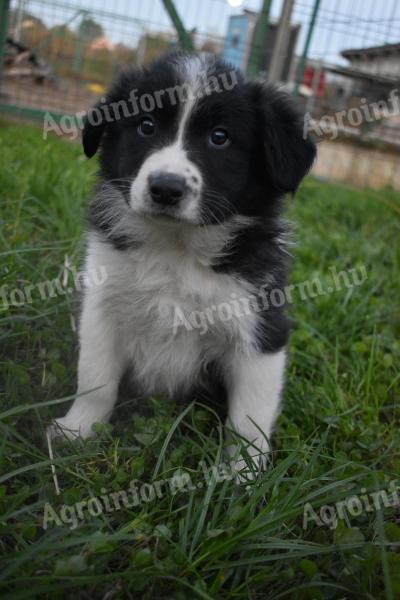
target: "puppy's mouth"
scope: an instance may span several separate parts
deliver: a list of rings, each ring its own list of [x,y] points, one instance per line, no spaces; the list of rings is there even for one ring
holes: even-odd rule
[[[187,225],[198,226],[199,224],[198,222],[180,215],[172,215],[161,213],[153,213],[145,213],[143,216],[147,219],[153,222],[165,225]]]
[[[164,224],[185,224],[198,225],[198,222],[193,219],[187,217],[179,208],[175,207],[158,206],[150,202],[146,202],[138,209],[134,209],[141,217],[147,220]]]
[[[175,178],[169,179],[165,176],[159,184],[158,179],[151,185],[146,186],[144,190],[136,189],[135,184],[131,185],[129,206],[134,213],[148,221],[157,222],[165,224],[174,224],[187,223],[193,225],[198,225],[198,206],[199,198],[194,199],[192,191],[187,185],[183,178],[176,183]]]
[[[150,208],[152,209],[143,210],[142,213],[143,216],[153,219],[157,219],[161,221],[165,221],[178,222],[183,220],[181,216],[173,212],[165,210],[156,209]]]

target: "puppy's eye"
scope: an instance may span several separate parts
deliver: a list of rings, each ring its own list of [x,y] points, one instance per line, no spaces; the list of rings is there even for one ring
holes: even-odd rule
[[[210,136],[209,141],[209,142],[212,146],[223,147],[228,145],[230,141],[230,138],[228,133],[225,129],[221,128],[217,128],[215,129],[214,129]]]
[[[144,117],[140,122],[137,129],[139,134],[144,137],[154,136],[156,129],[155,123],[148,117]]]

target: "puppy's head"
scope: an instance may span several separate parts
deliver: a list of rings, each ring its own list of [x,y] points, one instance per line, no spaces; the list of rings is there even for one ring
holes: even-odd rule
[[[246,81],[238,70],[211,56],[200,57],[178,53],[158,60],[149,69],[128,71],[120,77],[103,100],[88,112],[83,133],[83,144],[86,155],[90,157],[101,147],[100,172],[102,177],[122,191],[131,210],[147,218],[169,219],[197,224],[221,223],[235,215],[260,216],[282,195],[294,192],[315,158],[315,147],[312,141],[303,135],[303,118],[288,95],[271,86]]]

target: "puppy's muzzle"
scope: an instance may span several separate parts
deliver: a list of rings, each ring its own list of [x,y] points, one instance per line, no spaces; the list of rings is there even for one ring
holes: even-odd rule
[[[164,171],[157,171],[149,175],[148,180],[148,184],[151,200],[159,206],[169,207],[178,205],[184,197],[186,189],[186,179],[182,176],[177,174]]]

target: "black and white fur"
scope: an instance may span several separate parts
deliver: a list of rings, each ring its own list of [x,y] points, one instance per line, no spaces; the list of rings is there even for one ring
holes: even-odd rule
[[[143,95],[186,83],[193,92],[189,100],[172,105],[165,96],[163,108],[95,126],[86,122],[82,138],[86,155],[92,156],[100,146],[100,181],[90,207],[90,225],[87,236],[86,270],[106,268],[107,278],[103,285],[86,289],[80,326],[80,348],[77,397],[66,416],[55,422],[69,436],[90,437],[93,423],[108,421],[115,404],[122,375],[129,371],[141,393],[193,399],[201,391],[225,390],[227,397],[227,425],[264,453],[278,412],[282,392],[289,325],[283,307],[250,313],[244,317],[215,322],[204,335],[181,326],[174,336],[174,316],[177,305],[187,315],[237,297],[256,295],[261,285],[282,289],[286,281],[288,255],[284,246],[285,226],[281,218],[283,196],[294,192],[315,158],[314,142],[303,137],[302,117],[286,93],[254,81],[247,81],[235,70],[237,85],[220,93],[204,93],[204,76],[232,73],[232,67],[213,57],[177,53],[158,60],[149,69],[124,72],[107,94],[107,104],[127,100],[132,89]],[[149,189],[153,173],[179,175],[185,179],[184,194],[174,206],[156,204]],[[228,143],[216,146],[210,138],[216,130],[227,133]],[[143,136],[143,118],[152,120],[155,133]]]

